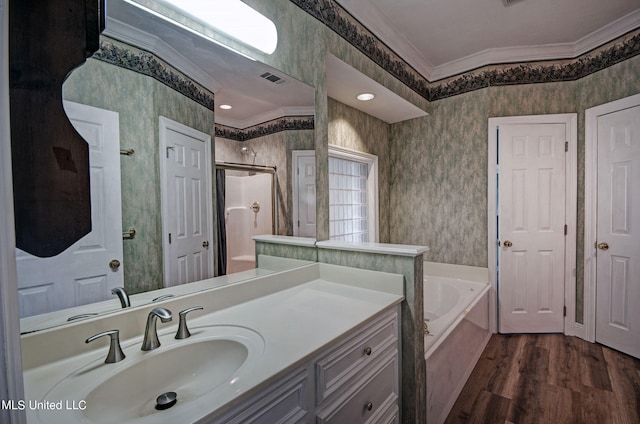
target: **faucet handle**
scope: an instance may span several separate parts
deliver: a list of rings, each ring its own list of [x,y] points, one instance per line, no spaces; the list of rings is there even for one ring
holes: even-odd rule
[[[108,354],[105,363],[116,363],[124,359],[125,355],[122,350],[120,345],[119,338],[119,330],[115,329],[99,333],[86,339],[84,343],[89,343],[101,337],[106,336],[110,336],[110,346]]]
[[[179,326],[176,334],[174,339],[185,339],[191,336],[191,334],[187,326],[186,316],[189,312],[197,310],[203,310],[204,308],[200,306],[195,306],[197,307],[192,307],[179,312]]]

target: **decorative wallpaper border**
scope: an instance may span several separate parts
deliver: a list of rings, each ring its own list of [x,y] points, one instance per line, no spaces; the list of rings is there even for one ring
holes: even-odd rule
[[[491,65],[457,75],[435,82],[431,82],[421,75],[343,8],[333,0],[289,0],[293,3],[323,23],[368,57],[417,93],[429,101],[433,101],[492,86],[571,81],[579,79],[640,54],[640,28],[597,49],[570,60],[547,62],[526,62],[518,64]]]
[[[100,48],[92,57],[92,58],[121,67],[153,78],[210,110],[214,111],[214,94],[203,87],[197,84],[174,68],[151,53],[138,48],[133,47],[126,44],[113,41],[108,41],[105,36],[105,39],[101,39]]]
[[[283,131],[310,130],[314,130],[314,116],[297,116],[287,117],[285,116],[243,129],[239,129],[218,124],[215,124],[215,136],[236,141],[245,141]]]

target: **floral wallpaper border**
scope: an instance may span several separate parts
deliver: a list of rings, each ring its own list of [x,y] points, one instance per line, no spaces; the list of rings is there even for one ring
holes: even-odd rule
[[[151,53],[125,44],[111,41],[105,37],[100,41],[100,48],[92,57],[95,59],[121,67],[153,78],[210,110],[214,111],[214,94],[196,83]]]
[[[421,75],[343,8],[333,0],[289,0],[293,3],[323,23],[364,54],[428,101],[433,101],[492,86],[570,81],[579,79],[640,54],[640,29],[636,29],[601,47],[572,60],[548,62],[529,62],[517,64],[490,65],[432,83]]]
[[[236,141],[247,141],[256,138],[284,131],[301,130],[310,130],[314,129],[314,116],[298,116],[288,117],[284,117],[278,118],[259,124],[243,129],[239,129],[218,124],[215,125],[215,136]]]

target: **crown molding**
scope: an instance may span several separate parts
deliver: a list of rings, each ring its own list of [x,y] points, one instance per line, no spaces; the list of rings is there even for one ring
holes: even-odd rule
[[[339,0],[338,4],[354,18],[373,33],[379,40],[401,57],[420,74],[427,79],[433,73],[435,66],[419,52],[416,47],[412,44],[374,7],[362,7],[362,3],[357,0]]]
[[[184,74],[215,94],[221,87],[220,83],[186,58],[159,38],[112,18],[107,17],[107,21],[104,35],[149,52],[155,55]]]
[[[575,48],[574,58],[591,51],[611,41],[640,27],[640,9],[626,15],[611,23],[591,33],[574,43],[574,50]]]
[[[398,31],[375,7],[363,8],[358,0],[338,0],[340,6],[376,36],[383,43],[390,48],[408,64],[430,82],[436,81],[490,65],[568,59],[574,59],[626,34],[631,31],[640,27],[640,9],[632,12],[574,42],[542,45],[522,46],[487,49],[446,63],[441,65],[435,66],[426,58],[405,38],[399,35]]]
[[[432,73],[426,76],[430,82],[436,81],[486,66],[498,64],[547,61],[551,60],[574,59],[626,34],[640,26],[640,10],[637,10],[591,33],[575,42],[530,46],[523,46],[489,49],[434,67]]]

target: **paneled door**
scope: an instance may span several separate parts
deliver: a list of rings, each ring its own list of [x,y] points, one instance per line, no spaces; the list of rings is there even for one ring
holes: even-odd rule
[[[498,187],[498,255],[499,271],[498,278],[499,332],[506,333],[564,332],[565,251],[565,159],[566,125],[560,123],[538,124],[512,124],[499,126],[498,151],[499,164]]]
[[[179,285],[212,277],[214,268],[213,255],[213,216],[211,162],[211,137],[194,129],[162,117],[160,120],[161,172],[163,176],[162,192],[163,214],[165,287]]]
[[[89,145],[92,231],[57,256],[46,258],[39,258],[17,249],[16,258],[18,277],[19,299],[21,316],[28,316],[115,298],[110,289],[124,285],[122,262],[123,258],[120,161],[119,120],[118,113],[72,102],[64,102],[65,110],[73,126]]]
[[[596,341],[636,357],[640,357],[640,277],[640,105],[598,116],[597,121],[598,152],[597,161],[597,209],[596,276],[597,280],[596,295]]]
[[[294,236],[307,237],[316,237],[316,194],[315,151],[293,151],[293,158],[295,178],[294,185],[294,211],[293,215],[294,219],[293,232]]]

